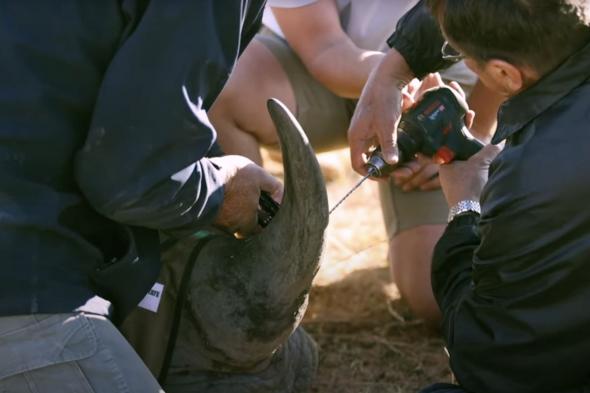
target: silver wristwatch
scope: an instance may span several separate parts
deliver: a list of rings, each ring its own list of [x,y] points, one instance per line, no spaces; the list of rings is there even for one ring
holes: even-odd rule
[[[462,200],[450,208],[448,216],[448,222],[450,222],[458,215],[471,211],[476,213],[481,214],[481,210],[480,203],[474,200]]]

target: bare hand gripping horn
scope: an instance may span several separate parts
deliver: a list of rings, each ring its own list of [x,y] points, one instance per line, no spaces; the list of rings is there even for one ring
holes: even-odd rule
[[[276,216],[260,234],[241,241],[229,235],[215,235],[200,252],[190,278],[189,295],[182,314],[179,332],[166,385],[166,392],[196,391],[214,393],[306,392],[318,364],[314,341],[298,326],[307,307],[308,293],[318,268],[325,229],[328,223],[328,205],[325,185],[315,156],[301,127],[286,107],[276,99],[270,99],[267,106],[279,136],[283,157],[285,180],[284,200]]]

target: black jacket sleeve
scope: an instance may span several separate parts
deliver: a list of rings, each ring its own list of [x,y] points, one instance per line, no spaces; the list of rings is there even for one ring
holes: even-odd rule
[[[122,44],[104,76],[87,139],[76,160],[76,174],[79,187],[96,210],[114,220],[122,223],[158,229],[195,229],[211,223],[223,200],[223,181],[218,170],[207,157],[215,143],[216,135],[208,120],[206,112],[223,86],[239,51],[241,10],[239,2],[228,1],[173,2],[166,0],[151,0],[133,32]]]
[[[432,285],[435,296],[444,315],[449,314],[462,294],[470,285],[472,278],[472,267],[474,250],[480,245],[480,238],[476,228],[480,217],[477,213],[469,213],[457,217],[448,225],[443,235],[437,244],[434,251],[432,269]],[[446,334],[448,329],[443,328]]]
[[[435,248],[432,267],[432,284],[434,293],[443,314],[442,331],[450,358],[450,364],[456,378],[465,389],[471,392],[490,392],[494,391],[511,392],[531,392],[539,390],[527,388],[523,390],[522,383],[532,377],[530,373],[531,365],[543,357],[533,355],[522,346],[534,348],[533,343],[520,342],[524,337],[520,329],[526,328],[524,321],[519,321],[520,316],[516,310],[511,310],[504,296],[512,284],[496,282],[497,275],[508,274],[501,266],[510,263],[508,255],[497,260],[481,260],[481,249],[492,245],[497,249],[503,249],[497,238],[488,238],[488,232],[480,238],[483,222],[489,219],[484,211],[483,219],[474,213],[458,217],[450,223]],[[505,236],[516,236],[509,234],[505,225],[502,230]]]
[[[566,181],[560,180],[568,170],[543,171],[541,176],[536,174],[546,152],[533,146],[508,147],[495,159],[490,169],[490,176],[481,196],[482,214],[479,219],[473,214],[458,217],[450,223],[435,248],[432,266],[432,287],[443,315],[442,332],[447,346],[453,373],[464,388],[471,392],[582,392],[568,389],[587,381],[587,367],[562,367],[570,361],[575,365],[583,364],[590,344],[581,338],[587,336],[588,324],[585,311],[588,306],[588,237],[584,229],[587,225],[579,210],[578,176],[572,176]],[[579,166],[571,163],[569,168]]]
[[[410,67],[416,77],[421,78],[430,73],[438,71],[452,65],[453,62],[442,60],[441,49],[444,42],[438,23],[430,12],[425,0],[422,0],[402,17],[398,23],[395,31],[387,41],[389,46],[396,49],[404,58]]]

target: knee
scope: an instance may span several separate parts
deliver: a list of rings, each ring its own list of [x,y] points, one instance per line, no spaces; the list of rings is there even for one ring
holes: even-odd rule
[[[232,109],[237,101],[235,88],[228,84],[225,87],[217,98],[208,112],[209,119],[218,132],[227,129],[226,125],[232,125],[233,129],[238,123],[238,111]]]
[[[441,317],[439,308],[433,293],[431,283],[431,262],[433,249],[445,227],[441,225],[424,225],[401,232],[390,240],[389,257],[393,278],[402,296],[408,304],[415,315],[429,323],[435,324],[439,322]]]

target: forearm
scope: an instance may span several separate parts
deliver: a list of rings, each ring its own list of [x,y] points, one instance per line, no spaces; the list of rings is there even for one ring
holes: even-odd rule
[[[193,230],[212,224],[223,201],[224,189],[215,167],[205,158],[195,162],[183,169],[175,172],[171,167],[169,176],[161,172],[158,177],[155,161],[152,166],[146,161],[135,164],[138,171],[137,177],[129,176],[128,181],[104,181],[104,172],[120,173],[112,178],[124,179],[128,173],[120,168],[121,161],[107,154],[79,154],[77,173],[79,184],[89,201],[96,210],[112,220],[126,224],[162,230]],[[156,160],[167,161],[162,157]],[[147,176],[151,172],[153,177]]]
[[[188,227],[202,227],[212,222],[223,200],[223,178],[215,165],[207,157],[214,141],[213,131],[193,117],[187,103],[173,95],[168,97],[168,106],[157,109],[139,104],[142,100],[136,99],[138,106],[128,104],[123,116],[115,105],[103,105],[102,101],[115,104],[122,94],[119,88],[131,91],[138,86],[131,86],[127,82],[115,77],[111,82],[107,77],[85,146],[76,157],[76,174],[79,187],[96,210],[110,219],[127,224],[164,230],[170,230]],[[162,112],[167,108],[185,108],[173,118]]]
[[[414,74],[405,59],[397,49],[391,48],[384,56],[374,70],[373,78],[378,81],[386,82],[392,82],[400,89],[409,83],[414,78]]]
[[[573,304],[561,305],[548,295],[546,282],[551,282],[539,274],[539,268],[533,268],[524,261],[528,256],[520,248],[515,250],[505,246],[524,228],[531,229],[527,224],[521,225],[514,220],[514,211],[505,211],[509,219],[490,216],[485,212],[480,224],[476,214],[458,217],[449,225],[435,249],[432,270],[433,289],[443,315],[442,332],[450,358],[451,369],[457,380],[467,392],[539,392],[541,387],[550,386],[544,391],[559,391],[562,386],[545,385],[547,381],[563,380],[567,382],[567,377],[553,377],[554,359],[571,359],[571,350],[562,350],[563,342],[555,332],[567,332],[569,328],[561,320],[549,317],[567,315],[562,311]],[[545,309],[548,299],[553,311]],[[584,330],[580,328],[579,333],[583,335]],[[480,240],[479,229],[483,235]]]
[[[468,214],[457,217],[448,225],[443,235],[435,247],[432,265],[432,281],[433,291],[443,315],[448,315],[460,300],[462,295],[470,286],[472,275],[473,253],[480,243],[480,239],[476,227],[479,220],[479,215],[475,213]]]
[[[488,180],[490,163],[498,154],[501,148],[493,145],[487,145],[466,161],[458,161],[440,166],[439,175],[442,189],[450,209],[450,214],[454,216],[436,246],[433,254],[432,271],[432,284],[434,293],[444,316],[451,315],[451,310],[460,302],[461,294],[466,290],[471,288],[472,273],[475,249],[480,246],[481,240],[479,233],[480,207],[475,203],[466,203],[470,201],[480,202],[482,191]]]
[[[341,23],[338,9],[334,0],[321,0],[305,6],[290,8],[272,7],[273,12],[288,43],[314,78],[336,94],[345,97],[358,98],[372,70],[384,55],[378,51],[364,49],[357,46],[343,29]]]
[[[318,55],[304,62],[310,73],[321,83],[337,95],[349,98],[358,98],[371,72],[384,57],[384,53],[377,51],[370,51],[359,48],[347,37],[346,38],[332,44],[323,49]]]

